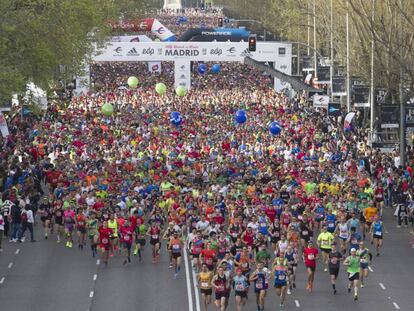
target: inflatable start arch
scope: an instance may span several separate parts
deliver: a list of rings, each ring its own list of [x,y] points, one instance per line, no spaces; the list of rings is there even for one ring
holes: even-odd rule
[[[134,20],[128,20],[120,22],[109,22],[110,25],[113,31],[118,31],[120,30],[126,32],[132,32],[149,31],[156,35],[161,41],[176,41],[176,36],[167,28],[160,22],[156,19],[152,18],[146,18],[148,19]]]

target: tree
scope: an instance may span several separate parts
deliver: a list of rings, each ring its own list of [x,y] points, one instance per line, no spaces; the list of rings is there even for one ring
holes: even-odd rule
[[[119,0],[0,0],[0,104],[10,100],[12,94],[24,91],[25,83],[32,82],[47,90],[52,83],[61,79],[70,79],[80,71],[85,55],[89,55],[93,48],[93,43],[102,42],[110,32],[105,21],[118,17],[127,10],[133,7],[138,8],[149,1]]]
[[[371,40],[373,35],[375,42],[375,84],[388,89],[390,93],[395,94],[401,79],[406,88],[414,89],[414,0],[375,0],[375,20],[371,22],[372,0],[333,0],[334,17],[333,22],[334,50],[335,58],[345,64],[346,41],[345,24],[345,18],[347,11],[350,19],[350,44],[351,74],[369,80],[371,49]],[[313,20],[313,6],[315,3],[317,24],[316,30],[317,36],[317,49],[322,55],[329,56],[330,38],[330,1],[324,0],[263,0],[259,6],[256,1],[240,0],[222,0],[218,3],[224,6],[232,17],[251,18],[263,21],[266,28],[278,34],[279,39],[284,40],[307,42],[308,29],[310,29],[312,46]],[[399,74],[402,68],[402,75]]]

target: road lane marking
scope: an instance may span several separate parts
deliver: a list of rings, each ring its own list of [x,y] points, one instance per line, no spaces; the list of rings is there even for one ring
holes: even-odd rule
[[[298,307],[299,309],[300,305],[300,304],[298,300],[295,300],[295,304],[297,308]]]
[[[195,274],[195,272],[192,268],[190,271],[192,272],[193,282],[195,296],[196,306],[196,310],[199,311],[201,310],[200,304],[200,300],[199,293],[197,286],[197,282]]]
[[[17,256],[19,254],[20,250],[21,249],[17,249],[15,253]]]
[[[96,265],[99,265],[100,263],[100,259],[98,259],[96,263]]]
[[[0,280],[0,284],[3,284],[5,280],[5,277],[2,277]]]
[[[9,269],[12,268],[13,264],[13,262],[10,262],[8,266]]]
[[[97,279],[97,274],[94,274],[93,279],[95,282]]]
[[[94,291],[91,291],[89,295],[90,298],[93,298],[94,295]]]
[[[372,268],[370,267],[372,266],[368,266],[368,268],[370,272],[374,272]]]
[[[396,309],[400,309],[399,305],[395,302],[393,302],[393,304]]]
[[[386,290],[386,288],[383,283],[379,283],[379,286],[384,290]]]
[[[186,247],[184,247],[184,258],[186,277],[187,293],[188,297],[189,311],[193,311],[193,302],[191,286],[190,275],[188,260],[187,251]]]

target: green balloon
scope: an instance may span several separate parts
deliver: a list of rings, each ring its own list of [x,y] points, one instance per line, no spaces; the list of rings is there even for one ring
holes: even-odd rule
[[[128,82],[129,87],[134,88],[136,88],[138,85],[138,79],[134,76],[130,76],[132,77],[129,77],[127,82]]]
[[[157,83],[155,89],[158,94],[161,95],[165,94],[167,88],[165,84],[163,83]]]
[[[185,87],[183,86],[178,86],[175,91],[176,91],[176,94],[181,97],[185,96],[187,91]]]
[[[113,111],[113,106],[109,103],[107,103],[102,106],[102,112],[105,116],[109,116],[112,115]]]

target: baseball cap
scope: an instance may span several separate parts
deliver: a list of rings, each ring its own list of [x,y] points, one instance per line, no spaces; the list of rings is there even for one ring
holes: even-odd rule
[[[356,252],[356,249],[355,248],[351,248],[350,252],[351,251],[352,252]]]

